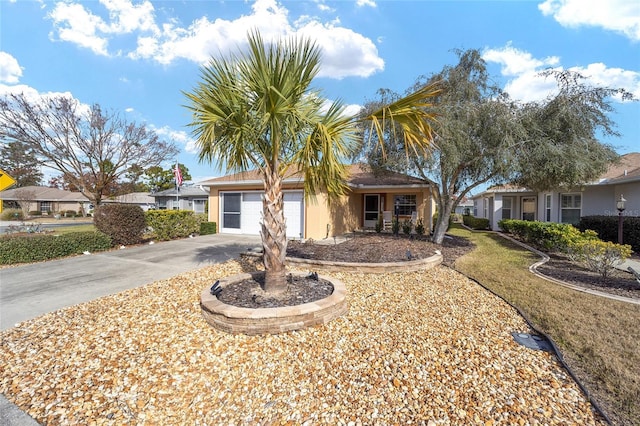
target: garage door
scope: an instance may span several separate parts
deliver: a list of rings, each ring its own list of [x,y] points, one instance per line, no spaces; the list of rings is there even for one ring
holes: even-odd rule
[[[262,193],[256,192],[225,192],[221,194],[221,215],[220,220],[221,224],[220,233],[238,233],[252,235],[260,235],[262,216]],[[299,238],[303,233],[304,218],[303,199],[303,195],[302,191],[284,192],[284,211],[287,227],[287,236],[290,238]]]

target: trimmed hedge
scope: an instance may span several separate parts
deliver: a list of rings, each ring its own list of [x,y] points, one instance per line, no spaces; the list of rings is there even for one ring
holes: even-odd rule
[[[548,222],[529,221],[510,219],[498,221],[498,225],[504,232],[513,234],[517,238],[528,243],[541,250],[550,252],[554,251],[565,252],[577,242],[584,239],[596,239],[595,233],[582,233],[577,228],[570,224],[564,224]]]
[[[468,215],[464,215],[462,218],[464,225],[472,229],[477,230],[483,230],[490,229],[490,224],[489,219],[485,218],[477,218],[473,216]]]
[[[150,236],[155,239],[162,240],[170,240],[178,238],[184,238],[194,234],[199,234],[201,227],[201,223],[206,221],[206,215],[195,215],[193,211],[183,210],[150,210],[145,213],[146,224],[150,229]]]
[[[73,232],[61,235],[41,234],[35,234],[14,236],[8,235],[0,238],[0,264],[7,264],[24,263],[48,260],[76,254],[80,254],[86,251],[93,252],[106,250],[112,247],[110,237],[98,231],[88,231],[84,232]]]
[[[129,245],[141,243],[143,239],[143,235],[146,227],[145,214],[141,207],[135,205],[119,204],[107,204],[98,206],[95,210],[93,220],[95,225],[98,230],[110,236],[114,245]]]
[[[216,234],[217,232],[217,223],[215,222],[204,222],[200,223],[200,235],[205,235]]]
[[[617,243],[618,239],[618,216],[583,216],[577,226],[582,231],[589,229],[595,231],[601,240]],[[623,243],[631,246],[633,251],[637,253],[640,252],[640,217],[635,217],[625,216],[623,219]]]

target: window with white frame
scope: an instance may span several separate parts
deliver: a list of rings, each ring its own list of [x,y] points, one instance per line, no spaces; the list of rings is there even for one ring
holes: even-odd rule
[[[577,224],[579,222],[581,213],[581,194],[561,194],[561,223]]]
[[[41,201],[40,204],[40,211],[43,212],[51,212],[51,202],[49,201]]]
[[[547,222],[551,222],[551,194],[547,194],[545,197],[545,221]]]
[[[408,194],[404,195],[395,195],[394,200],[394,209],[396,205],[398,209],[397,214],[404,216],[411,216],[413,212],[417,211],[417,198],[415,194],[411,195]]]
[[[506,197],[502,199],[502,219],[511,219],[512,217],[512,203],[513,201],[511,197]]]

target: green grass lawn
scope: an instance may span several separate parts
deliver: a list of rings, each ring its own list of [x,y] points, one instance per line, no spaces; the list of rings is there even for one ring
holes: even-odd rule
[[[521,310],[534,327],[550,336],[559,348],[566,362],[614,424],[627,425],[640,425],[640,306],[591,295],[566,288],[541,279],[529,272],[528,267],[540,258],[536,255],[492,233],[484,232],[472,232],[455,225],[449,233],[470,239],[477,247],[474,251],[458,259],[455,264],[456,269],[477,281]]]
[[[82,224],[69,226],[50,228],[54,232],[52,233],[60,235],[73,232],[78,232],[95,231],[96,229],[94,225],[90,223],[85,223],[87,224]],[[42,228],[47,229],[47,225],[43,225]]]

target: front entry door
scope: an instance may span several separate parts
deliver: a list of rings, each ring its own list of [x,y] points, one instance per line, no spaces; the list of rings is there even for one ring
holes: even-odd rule
[[[378,222],[379,218],[379,194],[364,194],[364,222],[363,224],[365,228],[374,228]]]
[[[529,221],[535,221],[536,211],[536,197],[527,197],[522,199],[522,220]]]

